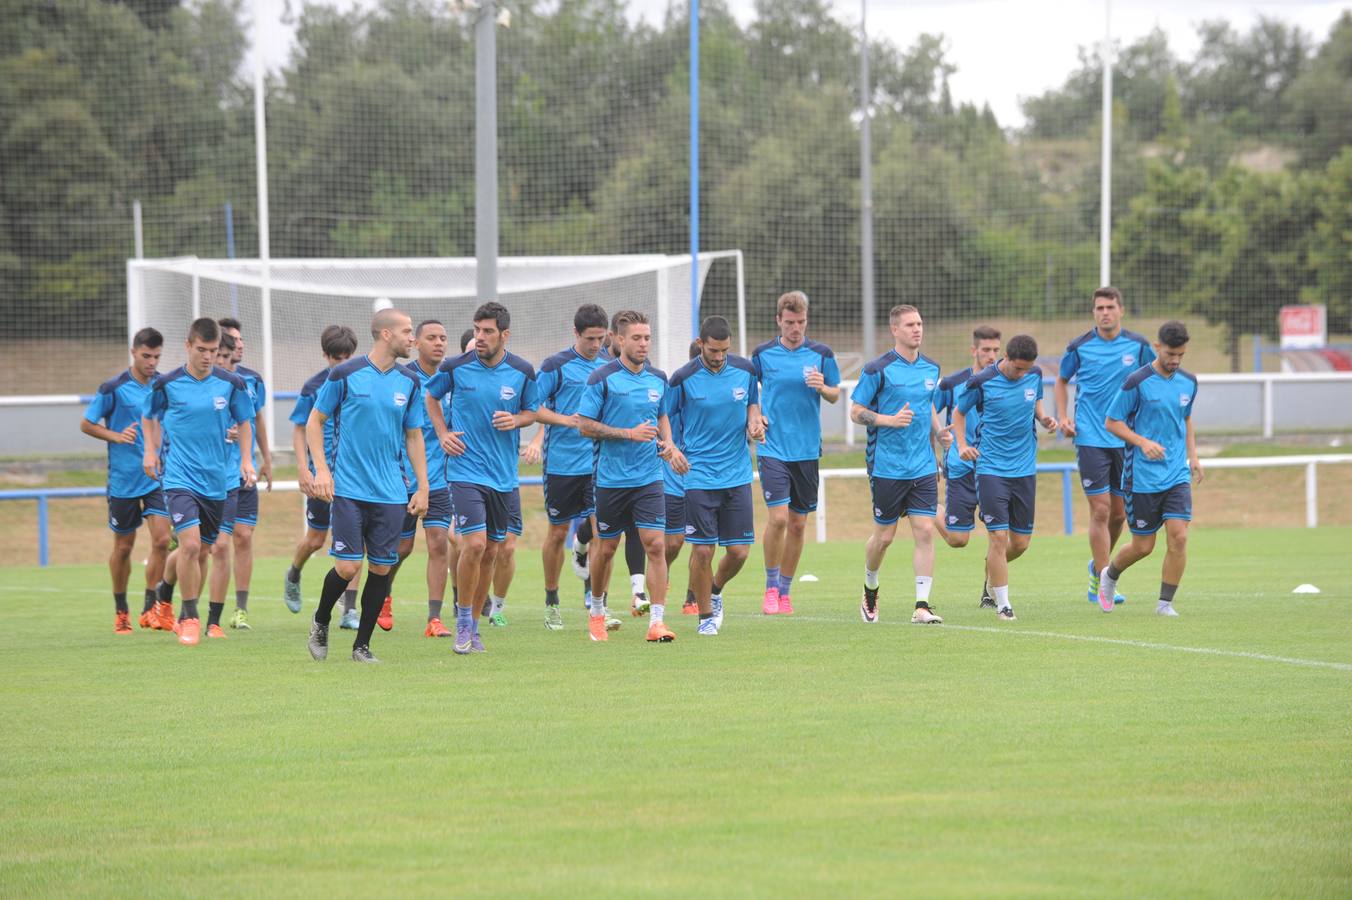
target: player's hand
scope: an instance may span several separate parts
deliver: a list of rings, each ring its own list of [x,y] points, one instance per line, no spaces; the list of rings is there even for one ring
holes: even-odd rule
[[[160,480],[161,476],[159,458],[147,449],[143,456],[143,470],[148,477],[156,481]]]
[[[314,497],[314,479],[307,466],[302,464],[298,471],[298,488],[303,495],[310,497]]]
[[[118,433],[112,443],[125,444],[134,444],[136,440],[139,427],[139,422],[134,422]]]
[[[950,424],[939,429],[936,433],[940,442],[942,447],[946,450],[954,443],[955,439],[952,430],[954,426]]]
[[[1060,420],[1057,426],[1064,436],[1073,438],[1076,434],[1075,420],[1071,417],[1067,417]]]
[[[460,456],[464,454],[466,446],[462,438],[463,432],[448,431],[439,438],[439,442],[443,450],[450,456]]]
[[[518,426],[516,414],[503,410],[499,410],[494,412],[492,419],[492,424],[495,429],[501,431],[508,431],[515,430]]]
[[[334,494],[334,487],[332,477],[328,469],[324,468],[316,472],[313,482],[313,492],[312,496],[316,499],[332,503]]]
[[[425,487],[420,487],[409,500],[407,506],[407,510],[409,514],[420,518],[424,516],[427,511],[429,503],[429,490]]]
[[[806,375],[804,380],[808,387],[819,392],[825,387],[824,376],[820,371],[814,368],[811,372]]]
[[[1192,482],[1199,485],[1203,482],[1205,475],[1201,462],[1199,458],[1194,457],[1190,462],[1190,466],[1192,478]]]
[[[1041,421],[1041,422],[1048,432],[1056,432],[1058,425],[1057,420],[1052,415],[1045,415]]]
[[[766,429],[769,423],[767,418],[760,414],[748,418],[748,424],[746,434],[748,440],[757,443],[764,443],[765,439]]]
[[[980,455],[979,451],[975,446],[969,445],[960,449],[959,454],[960,458],[969,462],[977,460]]]
[[[1163,460],[1166,455],[1165,448],[1160,444],[1148,439],[1143,439],[1139,447],[1148,459],[1155,461]]]
[[[242,460],[240,468],[242,485],[246,487],[253,487],[257,484],[258,474],[251,460]]]
[[[674,447],[670,447],[670,452],[667,460],[674,472],[678,475],[684,475],[688,473],[690,467],[688,461],[680,449]]]
[[[238,436],[238,423],[229,427],[225,435],[225,441],[228,443],[236,443]]]
[[[540,462],[542,456],[541,447],[533,441],[521,447],[519,454],[522,461],[532,465]]]
[[[768,418],[764,414],[760,414],[758,417],[762,435],[768,432],[770,425]]]
[[[267,492],[271,493],[273,486],[273,467],[271,457],[264,457],[262,465],[258,472],[258,477],[267,481]]]
[[[659,433],[656,425],[649,421],[645,422],[628,430],[629,439],[634,442],[643,443],[653,442],[657,437]]]
[[[888,417],[893,423],[891,427],[904,428],[909,426],[913,420],[914,416],[914,412],[910,409],[909,402],[906,402],[902,408],[897,413],[892,416]]]

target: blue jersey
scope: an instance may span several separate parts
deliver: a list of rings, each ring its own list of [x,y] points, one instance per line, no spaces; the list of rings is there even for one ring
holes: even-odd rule
[[[537,388],[541,404],[561,415],[570,416],[578,411],[590,377],[600,368],[607,365],[608,353],[589,360],[571,347],[550,357],[541,364],[537,380]],[[551,475],[572,476],[592,473],[597,449],[593,440],[582,436],[576,428],[566,426],[550,425],[545,427],[544,456],[544,472]]]
[[[966,415],[974,410],[981,416],[977,436],[980,453],[975,466],[978,477],[986,474],[1013,479],[1036,474],[1037,437],[1035,412],[1037,401],[1043,397],[1042,372],[1036,365],[1018,379],[1012,380],[1003,375],[997,363],[968,379],[967,388],[958,402],[958,409]]]
[[[418,377],[398,363],[382,373],[364,354],[334,367],[317,395],[314,408],[334,421],[336,441],[333,475],[335,496],[366,502],[402,505],[407,502],[408,494],[403,475],[403,461],[406,456],[406,431],[421,428],[425,412],[422,405],[422,388]]]
[[[214,368],[201,381],[190,374],[184,366],[157,378],[143,408],[144,418],[161,420],[164,451],[163,488],[188,490],[208,499],[224,499],[228,490],[239,485],[239,469],[227,470],[226,432],[233,425],[251,421],[254,416],[253,404],[243,380],[221,368]]]
[[[241,365],[235,368],[234,373],[244,381],[250,395],[254,407],[256,420],[265,405],[267,392],[261,375],[256,371]],[[256,424],[255,423],[253,446],[254,458],[256,462],[259,455]]]
[[[615,428],[630,428],[646,423],[656,426],[662,413],[667,386],[665,373],[646,364],[635,374],[617,359],[601,367],[591,374],[578,411],[582,416]],[[627,440],[600,440],[596,467],[596,486],[609,488],[634,487],[661,481],[664,465],[658,456],[657,441],[642,443]]]
[[[665,410],[669,416],[680,414],[683,420],[683,446],[690,468],[684,479],[684,489],[711,490],[735,487],[752,482],[752,467],[746,435],[748,407],[759,402],[757,381],[754,368],[748,359],[728,354],[724,366],[716,373],[705,366],[701,357],[690,361],[671,376]]]
[[[313,409],[318,392],[328,379],[332,369],[326,368],[316,373],[307,380],[302,387],[289,418],[291,422],[304,428]],[[326,463],[332,471],[335,462],[334,456],[336,445],[336,437],[334,429],[335,420],[330,417],[325,419],[323,426],[323,446]],[[311,474],[315,472],[313,461],[309,456],[307,443],[307,460]]]
[[[776,338],[757,347],[751,358],[760,386],[762,413],[768,421],[765,443],[758,448],[758,455],[786,461],[818,460],[821,454],[820,395],[804,381],[810,371],[820,371],[827,386],[839,386],[840,374],[832,349],[823,344],[808,340],[792,351]]]
[[[663,479],[664,493],[675,496],[683,496],[685,489],[685,477],[676,473],[670,464],[663,462]],[[683,417],[679,411],[668,411],[668,417],[671,429],[673,443],[677,449],[683,449],[684,444],[683,433]]]
[[[866,464],[870,476],[899,480],[911,480],[937,473],[937,467],[931,443],[931,422],[941,371],[937,363],[921,353],[912,364],[893,349],[865,365],[851,397],[852,402],[884,415],[896,415],[908,402],[914,417],[906,428],[867,428]]]
[[[966,390],[969,379],[974,375],[973,371],[970,367],[941,379],[935,402],[936,410],[943,416],[945,425],[951,425],[953,421],[953,413]],[[960,457],[956,438],[946,452],[944,463],[947,478],[952,479],[962,478],[974,469],[972,463]],[[982,414],[973,408],[966,416],[965,439],[970,446],[978,446],[978,429]]]
[[[1113,340],[1105,340],[1094,329],[1070,342],[1060,364],[1060,377],[1068,380],[1074,377],[1076,385],[1075,406],[1076,445],[1115,448],[1124,446],[1123,442],[1106,431],[1104,424],[1108,409],[1129,374],[1153,361],[1156,356],[1146,337],[1123,329]]]
[[[518,462],[520,430],[500,431],[493,427],[492,418],[497,410],[517,414],[524,410],[535,411],[539,405],[535,371],[529,363],[512,353],[506,353],[496,366],[488,367],[480,360],[475,350],[445,361],[427,385],[427,394],[438,400],[449,397],[451,416],[448,425],[451,431],[461,432],[466,448],[462,455],[448,457],[447,477],[450,482],[468,482],[503,493],[518,487]]]
[[[421,404],[422,426],[429,489],[439,489],[447,486],[448,482],[446,475],[448,457],[439,442],[425,404]],[[431,373],[425,372],[416,360],[405,367],[418,378],[425,393],[429,384],[436,374],[436,369]],[[416,488],[416,476],[406,460],[405,469],[405,479],[410,491]],[[445,397],[441,401],[443,417],[450,422],[450,403]]]
[[[108,479],[107,484],[108,496],[116,498],[137,498],[156,490],[160,487],[158,482],[146,476],[142,467],[144,444],[139,425],[147,398],[151,392],[154,379],[143,386],[133,377],[129,369],[100,385],[97,392],[91,400],[84,415],[85,420],[119,432],[134,423],[138,425],[133,444],[107,443]]]
[[[1159,374],[1151,364],[1129,374],[1105,416],[1123,422],[1136,433],[1163,446],[1166,454],[1162,460],[1151,460],[1138,448],[1129,448],[1124,463],[1123,489],[1144,493],[1156,493],[1191,481],[1186,439],[1187,425],[1199,385],[1195,376],[1179,368],[1171,377]]]

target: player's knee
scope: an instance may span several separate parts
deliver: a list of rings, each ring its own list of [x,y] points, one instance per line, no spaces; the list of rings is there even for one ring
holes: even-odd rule
[[[725,548],[726,555],[732,560],[739,562],[745,562],[749,555],[750,546],[743,544],[735,544]]]
[[[1017,554],[1021,554],[1028,549],[1031,539],[1031,535],[1019,534],[1011,534],[1009,540],[1009,547],[1010,551]]]
[[[164,554],[168,552],[170,544],[170,538],[167,532],[161,534],[152,532],[150,537],[151,543],[151,552],[159,554]]]
[[[387,575],[391,570],[392,566],[381,564],[371,563],[369,566],[369,573],[373,575]],[[344,575],[340,570],[340,576],[345,577],[352,577]]]
[[[951,547],[956,548],[963,548],[967,546],[969,542],[971,533],[966,531],[959,532],[949,531],[945,536],[946,543]]]
[[[1166,535],[1167,547],[1171,553],[1182,553],[1186,552],[1188,537],[1186,532],[1174,532]]]
[[[180,535],[178,550],[181,558],[196,561],[202,553],[203,546],[199,537],[195,536],[187,537]]]
[[[360,561],[346,560],[335,560],[334,569],[342,579],[350,581],[359,573],[361,566]],[[375,572],[376,566],[372,565],[371,569]],[[387,572],[389,567],[385,567]]]
[[[242,553],[247,553],[252,551],[252,530],[246,531],[237,531],[233,536],[233,545],[237,552]]]
[[[795,514],[788,518],[788,532],[796,538],[800,538],[805,534],[807,516]]]

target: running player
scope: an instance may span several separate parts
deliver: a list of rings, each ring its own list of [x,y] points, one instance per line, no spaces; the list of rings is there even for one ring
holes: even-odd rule
[[[485,650],[477,629],[483,600],[492,588],[495,560],[511,528],[520,529],[518,465],[520,429],[534,423],[538,403],[534,367],[505,349],[510,331],[510,314],[502,304],[490,300],[475,311],[475,351],[445,361],[428,385],[425,405],[439,440],[448,457],[447,472],[461,545],[458,566],[459,596],[454,650],[458,655]],[[450,396],[451,420],[448,428],[441,400]]]
[[[173,624],[172,605],[159,605],[156,588],[163,575],[169,542],[169,518],[161,485],[142,470],[144,446],[140,430],[141,415],[155,377],[163,346],[163,336],[154,328],[143,328],[133,336],[130,367],[99,386],[80,423],[82,433],[107,442],[108,463],[107,496],[110,529],[114,535],[109,564],[115,607],[115,634],[126,634],[132,631],[126,594],[131,572],[131,552],[143,520],[150,535],[151,544],[146,563],[146,589],[139,623],[142,629],[171,630]]]
[[[767,615],[792,614],[791,585],[803,548],[807,516],[816,510],[819,480],[818,469],[821,450],[820,400],[835,404],[840,398],[840,373],[832,350],[826,345],[807,339],[808,298],[801,290],[783,294],[777,301],[776,321],[781,335],[757,347],[751,358],[760,385],[766,440],[757,451],[761,487],[769,513],[764,542],[766,584],[761,611]]]
[[[302,605],[300,586],[301,571],[311,556],[322,548],[328,537],[331,504],[314,496],[314,467],[306,442],[305,427],[319,390],[328,379],[332,369],[351,357],[357,346],[356,333],[348,326],[329,325],[321,333],[321,349],[327,365],[308,379],[302,387],[290,417],[293,427],[293,450],[298,461],[305,461],[305,465],[298,465],[298,479],[301,492],[305,495],[305,529],[284,579],[284,602],[291,613],[300,613]],[[356,631],[360,623],[356,609],[356,580],[343,593],[344,606],[340,628]],[[335,437],[332,419],[326,419],[324,425],[324,454],[331,471],[334,464]]]
[[[1170,320],[1159,328],[1154,361],[1129,375],[1108,409],[1105,428],[1131,448],[1126,456],[1122,484],[1132,540],[1120,550],[1101,576],[1099,602],[1104,612],[1112,612],[1116,583],[1125,570],[1154,551],[1158,529],[1165,528],[1167,545],[1156,612],[1160,616],[1174,617],[1173,600],[1185,570],[1188,529],[1192,511],[1191,482],[1201,484],[1204,474],[1197,452],[1191,413],[1199,387],[1196,377],[1180,367],[1190,338],[1184,323]]]
[[[1036,364],[1038,352],[1035,340],[1027,335],[1015,335],[1009,342],[1003,360],[968,379],[954,416],[953,429],[961,458],[975,464],[981,518],[988,532],[987,575],[999,620],[1016,620],[1009,599],[1009,563],[1027,551],[1034,526],[1036,485],[1037,423],[1054,432],[1057,420],[1043,411],[1042,371]],[[979,447],[968,443],[966,418],[974,411],[980,415]]]
[[[879,571],[902,516],[909,516],[914,545],[915,607],[911,622],[919,624],[938,624],[944,621],[929,608],[934,563],[933,524],[937,509],[937,473],[936,450],[939,427],[933,405],[941,373],[938,364],[920,352],[923,335],[923,320],[917,308],[905,304],[892,307],[889,317],[895,348],[865,365],[851,397],[851,420],[867,428],[866,464],[869,473],[875,526],[866,545],[865,579],[860,610],[864,623],[878,622]]]
[[[1145,337],[1122,328],[1123,306],[1119,290],[1107,285],[1094,291],[1092,302],[1095,327],[1068,343],[1053,390],[1062,433],[1074,439],[1081,483],[1090,511],[1089,536],[1090,548],[1088,600],[1092,603],[1098,601],[1098,573],[1107,565],[1127,517],[1121,488],[1124,450],[1121,440],[1105,429],[1106,413],[1128,375],[1151,362],[1156,357]],[[1072,377],[1076,382],[1075,410],[1070,410],[1068,384]],[[1114,602],[1123,603],[1126,598],[1117,594]]]
[[[173,372],[157,376],[143,408],[141,426],[144,437],[143,472],[153,480],[162,477],[167,509],[179,542],[176,554],[177,580],[183,591],[178,631],[181,644],[196,645],[200,638],[200,621],[197,605],[205,574],[206,555],[217,540],[227,490],[238,483],[253,484],[257,479],[252,460],[252,422],[255,412],[246,387],[239,377],[213,366],[221,337],[217,322],[203,317],[191,323],[186,343],[187,363]],[[237,444],[241,450],[238,479],[224,471],[227,454],[226,435],[232,425],[238,425]],[[218,609],[212,609],[215,637],[221,637]]]
[[[556,632],[564,627],[558,592],[570,522],[591,517],[594,512],[595,443],[578,431],[581,420],[578,411],[590,375],[607,364],[598,354],[607,333],[608,318],[604,310],[594,303],[578,307],[574,317],[574,341],[572,346],[547,358],[540,366],[537,384],[540,400],[537,434],[523,451],[522,460],[532,464],[543,459],[544,498],[549,525],[542,549],[545,597],[545,627]]]
[[[951,442],[951,427],[944,434],[950,441],[945,453],[943,467],[946,488],[945,503],[938,506],[935,527],[950,547],[961,548],[966,547],[974,529],[977,504],[977,489],[974,466],[960,457],[958,448]],[[972,377],[995,363],[999,357],[1001,332],[988,324],[974,328],[971,349],[973,365],[941,379],[936,405],[947,427],[952,425],[954,412]],[[981,414],[973,410],[966,415],[966,443],[976,447]],[[980,607],[995,609],[995,603],[989,592],[989,583],[984,579]]]
[[[368,354],[336,366],[320,390],[306,426],[307,446],[316,468],[313,491],[317,498],[331,502],[334,567],[327,573],[311,627],[308,648],[315,661],[327,659],[331,611],[366,559],[368,575],[362,591],[360,621],[352,652],[353,662],[378,663],[369,646],[388,588],[390,567],[397,561],[399,530],[406,511],[418,517],[427,511],[428,497],[426,457],[423,445],[421,387],[417,374],[397,362],[408,357],[413,341],[413,324],[407,315],[393,308],[377,312],[370,327],[374,345]],[[328,467],[324,445],[324,422],[335,419],[336,444],[334,469]],[[417,486],[409,499],[401,464],[405,454],[411,459]]]
[[[711,315],[701,323],[699,338],[701,354],[672,375],[665,408],[668,416],[679,412],[683,421],[684,454],[689,463],[685,479],[686,541],[691,545],[689,579],[699,607],[699,635],[718,635],[723,619],[723,590],[744,565],[754,538],[754,514],[751,495],[752,468],[748,440],[760,442],[764,437],[755,371],[749,360],[729,353],[731,331],[726,318]],[[716,575],[712,567],[715,543],[725,547]]]
[[[653,578],[650,627],[646,639],[651,642],[670,642],[676,637],[664,623],[667,579],[665,555],[665,503],[658,440],[674,468],[683,473],[688,467],[682,455],[673,445],[669,419],[662,410],[668,382],[664,373],[647,364],[652,329],[643,313],[625,310],[616,316],[618,358],[591,374],[579,408],[581,434],[598,442],[596,470],[596,514],[597,546],[591,557],[590,640],[608,641],[604,608],[613,557],[621,536],[631,524],[636,528]]]

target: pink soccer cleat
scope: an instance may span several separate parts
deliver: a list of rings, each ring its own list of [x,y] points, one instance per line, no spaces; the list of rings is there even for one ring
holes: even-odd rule
[[[780,601],[778,588],[774,587],[770,587],[765,590],[762,606],[762,612],[766,615],[777,615],[780,611]]]

